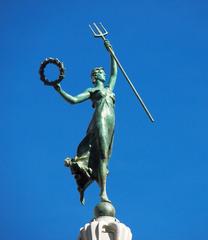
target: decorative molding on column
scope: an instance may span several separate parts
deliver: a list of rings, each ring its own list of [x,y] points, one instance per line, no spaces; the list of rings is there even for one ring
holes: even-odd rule
[[[78,240],[131,240],[132,238],[132,234],[130,228],[125,225],[124,224],[119,222],[116,218],[107,216],[102,216],[95,219],[91,222],[86,224],[85,225],[84,227],[80,229],[80,234]]]

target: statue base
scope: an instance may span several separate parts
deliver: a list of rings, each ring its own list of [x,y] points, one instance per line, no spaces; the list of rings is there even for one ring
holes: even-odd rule
[[[132,238],[132,234],[130,228],[125,225],[124,224],[119,222],[119,220],[114,217],[108,216],[101,216],[96,218],[89,223],[85,224],[85,226],[84,227],[80,229],[80,234],[78,238],[78,240],[131,240]]]

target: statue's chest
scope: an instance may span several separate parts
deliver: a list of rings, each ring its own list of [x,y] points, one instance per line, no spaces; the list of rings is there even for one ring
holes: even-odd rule
[[[102,102],[106,100],[106,101],[110,101],[114,100],[115,97],[113,92],[108,88],[103,88],[105,89],[100,89],[96,90],[91,94],[91,98],[93,103],[93,107],[95,107],[97,104]]]

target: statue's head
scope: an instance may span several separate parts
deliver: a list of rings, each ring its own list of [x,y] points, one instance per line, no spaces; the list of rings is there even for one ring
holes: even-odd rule
[[[93,69],[91,73],[91,78],[94,85],[97,81],[98,80],[102,81],[103,82],[105,81],[105,77],[106,75],[103,67],[97,67]]]

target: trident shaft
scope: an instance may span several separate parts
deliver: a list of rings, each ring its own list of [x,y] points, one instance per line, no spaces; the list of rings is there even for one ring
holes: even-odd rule
[[[138,93],[134,86],[130,80],[128,76],[118,59],[115,54],[111,48],[109,48],[109,50],[112,56],[115,60],[116,62],[123,74],[130,86],[136,96],[141,104],[144,110],[148,116],[151,122],[154,122],[154,120],[151,114],[144,103],[141,97]],[[96,23],[93,23],[94,27],[95,27],[96,31],[93,29],[91,25],[89,25],[90,28],[93,33],[94,37],[98,37],[103,39],[103,41],[104,41],[108,40],[104,37],[109,33],[107,31],[102,24],[101,22],[100,24],[101,28],[98,27]]]

